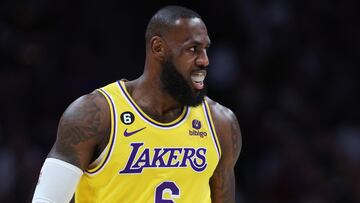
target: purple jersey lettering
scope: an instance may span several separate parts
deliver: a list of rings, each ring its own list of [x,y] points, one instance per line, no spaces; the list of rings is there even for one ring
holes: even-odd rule
[[[207,166],[206,157],[206,148],[171,148],[167,147],[150,149],[152,148],[143,147],[144,143],[131,143],[132,150],[127,162],[125,168],[118,172],[121,174],[126,174],[141,173],[144,168],[164,168],[168,167],[177,168],[191,167],[194,171],[199,172],[204,171]],[[153,156],[150,155],[153,154]]]

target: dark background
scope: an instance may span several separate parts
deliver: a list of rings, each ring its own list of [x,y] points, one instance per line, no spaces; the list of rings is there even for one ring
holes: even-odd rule
[[[360,44],[359,1],[289,0],[189,1],[156,1],[74,0],[0,0],[0,202],[30,202],[41,166],[55,139],[57,124],[62,113],[73,100],[102,86],[121,78],[134,79],[141,74],[144,66],[145,48],[144,36],[146,25],[153,13],[163,5],[176,4],[187,6],[199,12],[207,25],[212,43],[210,50],[210,71],[207,81],[211,98],[232,109],[238,117],[243,135],[243,149],[236,167],[237,202],[246,203],[349,203],[360,202],[360,165],[359,74]]]

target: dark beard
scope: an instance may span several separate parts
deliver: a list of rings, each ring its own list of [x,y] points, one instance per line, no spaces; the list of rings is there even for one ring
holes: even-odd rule
[[[163,69],[161,73],[160,79],[164,90],[177,101],[181,104],[185,106],[193,106],[193,107],[197,106],[201,104],[206,94],[206,86],[201,90],[196,90],[196,92],[193,92],[192,88],[183,77],[176,69],[173,63],[169,60],[167,60],[163,65]]]

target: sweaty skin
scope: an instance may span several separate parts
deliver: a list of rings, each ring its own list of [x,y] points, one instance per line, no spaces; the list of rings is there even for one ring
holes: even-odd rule
[[[160,122],[169,122],[177,118],[180,114],[182,109],[182,105],[161,89],[161,82],[158,77],[161,71],[161,65],[167,58],[171,57],[176,68],[191,85],[191,73],[199,67],[205,67],[209,65],[209,61],[207,55],[207,49],[210,43],[206,28],[201,19],[197,18],[180,18],[168,35],[163,37],[155,36],[150,40],[147,50],[144,72],[142,76],[135,80],[126,82],[125,84],[128,91],[134,100],[145,113],[152,118]],[[110,110],[106,100],[99,92],[95,91],[83,96],[73,102],[63,114],[59,123],[56,141],[48,156],[49,157],[57,158],[72,164],[84,170],[88,168],[89,164],[96,159],[105,148],[109,140],[110,135]],[[242,144],[240,128],[236,117],[232,111],[210,99],[205,97],[209,104],[215,128],[220,144],[222,155],[218,165],[213,175],[210,180],[211,198],[213,203],[235,202],[235,182],[234,167],[240,153]]]

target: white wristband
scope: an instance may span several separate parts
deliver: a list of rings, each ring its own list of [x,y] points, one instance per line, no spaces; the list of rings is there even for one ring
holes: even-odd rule
[[[81,169],[73,165],[58,159],[52,158],[47,158],[45,161],[41,170],[37,186],[36,187],[33,198],[32,203],[68,203],[71,199],[76,189],[78,183],[83,173]]]

